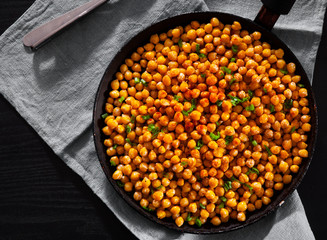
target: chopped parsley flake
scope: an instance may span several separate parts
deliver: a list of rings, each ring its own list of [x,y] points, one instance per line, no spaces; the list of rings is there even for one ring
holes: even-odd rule
[[[233,85],[235,83],[236,79],[235,78],[231,78],[233,79],[228,83],[231,85]]]
[[[220,68],[226,73],[231,74],[232,73],[231,69],[228,68],[224,66]]]
[[[186,221],[188,222],[192,220],[191,213],[189,211],[188,214],[185,220]]]
[[[179,100],[181,97],[182,96],[174,95],[174,100],[179,101]]]
[[[148,83],[143,79],[140,80],[141,82],[144,86],[148,86]]]
[[[272,156],[273,155],[271,151],[267,145],[264,145],[265,148],[268,153],[268,156]]]
[[[127,134],[131,132],[131,127],[128,125],[126,125],[125,129]]]
[[[252,104],[248,106],[244,109],[247,111],[254,111],[255,109],[254,105]]]
[[[287,99],[286,101],[285,99],[284,105],[285,109],[291,109],[293,106],[293,100],[291,99]]]
[[[155,210],[152,209],[144,206],[143,205],[143,209],[145,209],[145,210],[150,212]]]
[[[199,205],[202,209],[206,209],[206,207],[201,203],[199,203]]]
[[[197,143],[195,149],[199,150],[204,144],[203,143],[202,139],[200,139]]]
[[[227,136],[226,135],[225,140],[226,145],[228,145],[232,142],[233,138],[233,136]]]
[[[295,132],[296,128],[295,130],[295,126],[294,128],[293,126],[290,132],[291,134]]]
[[[211,138],[211,139],[215,141],[219,139],[220,137],[220,131],[219,133],[218,131],[216,136],[215,134],[211,132],[209,135]]]
[[[101,116],[104,120],[108,115],[108,113],[104,113],[106,114],[102,114]]]
[[[119,181],[116,181],[118,186],[120,187],[124,187],[124,183],[122,183],[122,182],[118,180]]]
[[[188,165],[188,162],[187,161],[183,161],[182,160],[181,165],[184,166]]]
[[[199,227],[203,226],[202,225],[202,223],[200,219],[198,217],[195,221],[195,224]]]
[[[182,47],[182,39],[179,39],[178,43],[179,47]]]
[[[280,72],[284,74],[288,74],[288,71],[283,69],[280,69]]]
[[[232,48],[233,53],[237,53],[238,50],[238,46],[237,45],[233,45]]]
[[[152,138],[154,138],[159,134],[160,130],[160,129],[153,124],[151,124],[148,126],[148,130],[152,133]]]
[[[120,97],[118,101],[121,103],[125,100],[125,97],[122,96],[121,99]]]
[[[147,120],[151,118],[150,115],[145,115],[141,117],[145,120]]]
[[[222,100],[218,100],[216,103],[218,107],[221,107],[223,102]]]
[[[232,182],[230,181],[225,181],[224,186],[223,184],[223,188],[224,188],[226,192],[230,189],[232,189]]]
[[[270,104],[270,111],[271,113],[275,112],[275,108],[273,104]]]

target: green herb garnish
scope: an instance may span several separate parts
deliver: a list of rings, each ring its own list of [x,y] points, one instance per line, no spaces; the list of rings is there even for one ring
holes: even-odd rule
[[[204,78],[207,76],[204,74],[200,74],[201,77]]]
[[[202,139],[200,139],[197,143],[195,149],[199,150],[204,144],[203,143]]]
[[[224,73],[222,71],[220,74],[221,77],[224,77]]]
[[[144,209],[150,212],[155,210],[152,209],[144,206],[143,205],[143,209]]]
[[[238,182],[242,184],[242,182],[241,182],[233,176],[230,178],[233,182],[234,181]]]
[[[116,181],[118,186],[120,187],[124,187],[124,183],[122,183],[122,182],[118,180],[119,181]]]
[[[252,193],[253,187],[246,183],[243,184],[247,187],[248,187],[252,195]]]
[[[217,132],[217,135],[212,132],[208,135],[212,138],[211,139],[215,141],[219,139],[220,137],[220,132]]]
[[[289,73],[287,72],[289,71],[282,69],[280,69],[280,73],[281,71],[284,75]]]
[[[201,203],[199,203],[199,205],[202,209],[206,209],[206,207]]]
[[[227,145],[231,143],[233,139],[233,136],[226,136],[225,139],[225,144]]]
[[[182,96],[174,95],[174,100],[179,101],[179,100],[181,97]]]
[[[116,166],[116,165],[115,161],[111,160],[110,161],[110,165],[112,166]]]
[[[202,225],[202,223],[200,219],[198,217],[195,221],[195,224],[199,227],[203,226]]]
[[[200,58],[204,58],[208,57],[204,54],[202,53],[198,55]]]
[[[140,83],[140,78],[136,77],[134,79],[134,83],[136,84]]]
[[[224,206],[224,202],[221,202],[218,206],[219,210],[220,208],[224,208],[225,204]]]
[[[192,220],[191,213],[189,211],[188,214],[185,220],[186,221],[188,222]]]
[[[222,100],[218,100],[216,103],[218,107],[221,107],[223,102]]]
[[[126,138],[125,141],[131,145],[132,145],[132,143],[130,139],[128,138]]]
[[[106,114],[102,114],[101,116],[104,120],[107,116],[108,118],[108,113],[104,113]]]
[[[300,84],[299,82],[298,86],[301,88],[304,88],[305,87],[304,84]]]
[[[120,97],[118,101],[121,103],[125,100],[125,97],[122,96],[121,99]]]
[[[223,188],[224,188],[226,192],[230,189],[232,189],[232,182],[230,181],[225,181],[224,186],[223,184]]]
[[[151,124],[148,126],[148,130],[152,133],[152,138],[155,138],[158,134],[160,131],[160,129],[153,124]]]
[[[264,92],[267,93],[267,89],[265,88],[263,88]]]
[[[190,109],[186,111],[184,110],[182,111],[183,115],[184,115],[188,116],[189,113],[193,111],[196,107],[196,99],[192,99],[191,101],[192,105]]]
[[[181,165],[184,166],[188,165],[188,162],[187,161],[183,161],[182,160]]]
[[[219,198],[221,199],[222,202],[227,202],[227,198],[223,196]]]
[[[249,90],[248,89],[248,93],[251,99],[253,96],[253,91]]]
[[[141,82],[144,86],[148,86],[148,83],[143,79],[140,80]]]
[[[244,109],[247,111],[254,111],[255,109],[254,105],[252,104],[248,106]]]
[[[291,109],[293,106],[293,100],[291,99],[286,99],[284,103],[285,110],[286,109]]]
[[[273,155],[271,151],[267,145],[264,145],[265,148],[268,153],[268,157],[269,156]]]
[[[260,174],[259,170],[257,168],[253,167],[251,168],[250,168],[246,174],[247,175],[249,175],[249,173],[256,173],[258,176]]]
[[[141,117],[145,120],[147,120],[151,118],[150,115],[145,115]]]
[[[158,190],[162,188],[164,186],[162,185],[161,185],[157,187]]]
[[[128,125],[126,125],[125,130],[127,134],[131,132],[131,127]]]
[[[291,134],[295,132],[296,128],[295,130],[295,126],[294,128],[293,126],[290,132]]]
[[[249,100],[249,99],[248,97],[241,99],[237,97],[231,96],[233,95],[228,94],[229,98],[230,96],[231,102],[233,105],[234,106],[235,106],[240,103],[242,103]]]
[[[200,44],[196,44],[196,52],[199,56],[200,52]]]
[[[233,53],[237,53],[238,49],[238,46],[236,45],[232,45],[231,50],[232,48]]]
[[[183,115],[188,116],[188,111],[183,110],[182,113]]]
[[[231,58],[230,61],[231,62],[235,62],[236,61],[235,58]]]
[[[182,39],[179,39],[178,44],[181,49],[182,46]]]
[[[271,113],[275,112],[275,108],[273,104],[270,104],[270,111]]]
[[[233,85],[236,80],[235,78],[231,78],[233,79],[228,83],[231,85]]]
[[[116,149],[118,146],[116,143],[113,147],[113,149]]]
[[[232,73],[231,69],[228,68],[224,66],[220,68],[222,69],[222,70],[227,73],[230,74]]]
[[[221,124],[217,121],[216,123],[217,127]]]
[[[136,118],[133,114],[131,117],[131,123],[134,123],[136,119]]]
[[[252,140],[251,142],[254,147],[256,147],[258,144],[256,140]]]

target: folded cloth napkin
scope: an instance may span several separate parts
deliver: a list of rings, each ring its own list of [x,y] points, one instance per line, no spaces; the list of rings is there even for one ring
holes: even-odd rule
[[[212,10],[231,13],[253,19],[261,6],[260,0],[245,1],[239,0],[204,1],[198,0],[159,0],[155,1],[147,0],[138,1],[118,0],[110,1],[54,39],[34,54],[25,50],[21,42],[23,35],[37,26],[86,2],[87,0],[66,1],[62,0],[37,0],[0,38],[0,91],[3,95],[38,133],[64,162],[76,172],[105,203],[123,224],[140,239],[214,239],[218,237],[222,239],[315,239],[308,223],[303,206],[297,192],[293,193],[282,207],[262,220],[241,230],[218,235],[200,235],[185,234],[167,229],[144,218],[122,200],[108,182],[99,164],[93,142],[91,125],[93,104],[97,88],[105,69],[116,53],[132,36],[152,23],[168,17],[186,12]],[[298,0],[295,4],[289,15],[280,17],[274,31],[279,37],[285,41],[299,58],[311,79],[317,50],[321,34],[326,0],[318,0],[314,1]]]

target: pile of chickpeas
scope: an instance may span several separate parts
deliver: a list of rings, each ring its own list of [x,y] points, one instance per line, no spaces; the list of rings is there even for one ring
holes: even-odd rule
[[[303,159],[308,157],[307,144],[307,133],[311,129],[307,95],[308,91],[301,83],[301,76],[297,75],[295,63],[286,63],[283,59],[284,51],[280,49],[272,49],[269,43],[260,41],[262,33],[243,31],[239,22],[224,25],[216,18],[211,18],[210,23],[201,24],[195,20],[185,27],[179,26],[164,33],[151,35],[149,43],[136,49],[120,68],[112,82],[103,117],[106,125],[102,130],[106,137],[104,141],[111,166],[116,169],[111,177],[147,211],[153,212],[159,219],[172,218],[178,227],[187,224],[200,227],[207,222],[217,226],[232,219],[242,222],[246,220],[246,213],[258,210],[271,202],[271,198],[292,181],[292,175],[297,173]]]

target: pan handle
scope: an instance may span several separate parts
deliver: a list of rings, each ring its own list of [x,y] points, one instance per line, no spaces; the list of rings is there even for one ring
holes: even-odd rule
[[[263,4],[263,5],[256,17],[254,21],[255,22],[265,28],[269,30],[271,30],[281,14],[284,15],[288,14],[295,2],[295,0],[261,0]]]

